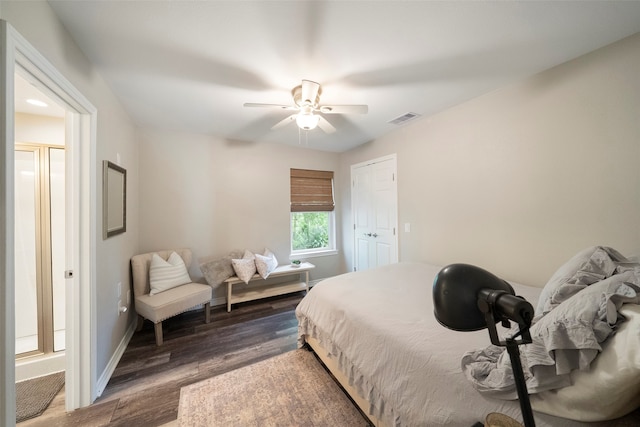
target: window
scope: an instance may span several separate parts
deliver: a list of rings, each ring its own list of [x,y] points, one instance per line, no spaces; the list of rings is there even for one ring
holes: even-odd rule
[[[291,187],[291,256],[302,255],[324,254],[335,251],[333,180],[333,171],[322,171],[295,169],[291,169],[290,183]]]
[[[291,243],[292,247],[292,251],[323,250],[332,249],[329,244],[330,240],[331,223],[330,212],[296,212],[291,214],[291,220],[292,238]]]

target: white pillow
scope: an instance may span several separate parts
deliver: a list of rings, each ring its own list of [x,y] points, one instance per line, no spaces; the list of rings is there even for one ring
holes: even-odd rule
[[[265,248],[264,255],[255,254],[255,262],[257,271],[260,276],[265,279],[273,272],[278,265],[278,262],[275,256],[269,249]]]
[[[153,254],[150,266],[150,294],[153,295],[166,290],[191,282],[191,280],[183,260],[176,252],[172,252],[167,261],[163,260],[157,253]]]
[[[248,284],[250,280],[256,272],[256,267],[255,258],[254,254],[247,250],[245,250],[244,254],[242,259],[232,259],[232,265],[237,277],[244,282]]]
[[[576,370],[571,373],[572,385],[559,389],[531,395],[531,403],[534,410],[555,416],[590,422],[608,420],[623,416],[640,406],[640,341],[638,337],[640,333],[640,306],[626,303],[619,312],[628,319],[618,326],[617,332],[606,340],[602,345],[602,351],[587,371]]]

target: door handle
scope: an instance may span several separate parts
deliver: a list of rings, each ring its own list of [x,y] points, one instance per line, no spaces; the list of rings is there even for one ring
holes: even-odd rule
[[[374,238],[378,237],[378,234],[377,233],[373,233],[372,235]]]
[[[370,233],[362,233],[366,236],[372,237],[371,236],[373,235]]]

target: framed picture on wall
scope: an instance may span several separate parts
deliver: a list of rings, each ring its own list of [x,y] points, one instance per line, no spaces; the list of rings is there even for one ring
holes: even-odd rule
[[[103,240],[116,235],[126,232],[126,170],[120,166],[106,160],[103,163]]]

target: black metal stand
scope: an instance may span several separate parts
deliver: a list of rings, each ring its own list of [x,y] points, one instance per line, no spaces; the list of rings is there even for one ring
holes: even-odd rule
[[[518,347],[519,344],[516,340],[511,338],[512,339],[506,339],[506,348],[511,360],[512,367],[516,386],[517,392],[525,427],[535,427],[535,423],[528,393],[521,363],[519,350]]]
[[[510,357],[518,397],[525,427],[535,427],[535,423],[522,367],[518,346],[522,344],[528,344],[532,342],[529,329],[531,324],[532,308],[525,318],[518,318],[519,332],[511,338],[506,338],[505,341],[500,341],[496,327],[496,322],[502,322],[502,325],[507,328],[510,326],[509,319],[495,310],[495,302],[506,292],[502,291],[489,291],[486,298],[479,299],[478,304],[479,308],[484,314],[491,341],[495,345],[505,347]],[[520,341],[515,339],[520,336]]]

